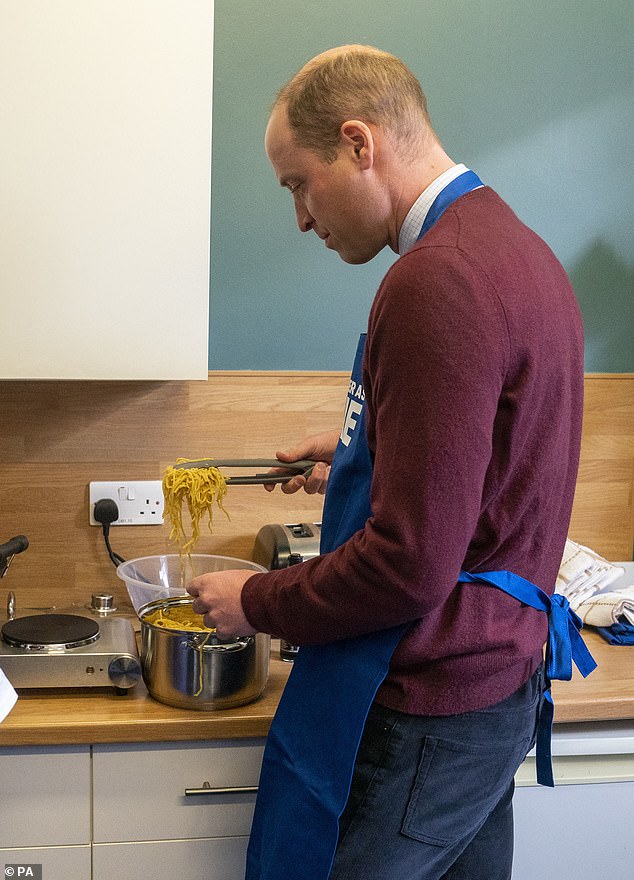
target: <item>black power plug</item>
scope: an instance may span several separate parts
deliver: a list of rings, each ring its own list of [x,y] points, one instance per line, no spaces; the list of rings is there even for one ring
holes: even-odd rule
[[[118,554],[113,552],[109,540],[109,531],[110,525],[118,519],[119,515],[118,507],[115,501],[111,499],[105,498],[97,501],[94,506],[93,516],[96,521],[101,524],[105,543],[109,557],[115,566],[117,566],[126,561]]]
[[[102,525],[109,525],[117,520],[119,516],[119,511],[115,500],[104,498],[99,500],[95,503],[93,515],[95,520]]]

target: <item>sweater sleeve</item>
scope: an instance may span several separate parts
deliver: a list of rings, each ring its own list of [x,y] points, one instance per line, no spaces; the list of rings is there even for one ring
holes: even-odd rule
[[[337,550],[288,569],[251,577],[242,591],[244,612],[254,627],[300,644],[313,644],[364,634],[419,619],[445,602],[455,583],[481,514],[483,487],[491,456],[491,438],[508,356],[508,337],[503,310],[483,273],[455,248],[422,247],[399,259],[388,273],[376,297],[370,317],[364,367],[368,441],[374,464],[371,501],[372,515],[363,528]]]

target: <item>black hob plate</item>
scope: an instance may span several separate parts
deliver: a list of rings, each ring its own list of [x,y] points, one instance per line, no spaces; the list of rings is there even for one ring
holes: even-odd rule
[[[99,623],[89,618],[77,615],[65,614],[45,614],[21,617],[9,621],[4,624],[1,632],[3,641],[10,645],[27,649],[66,648],[73,648],[94,643],[99,637]]]

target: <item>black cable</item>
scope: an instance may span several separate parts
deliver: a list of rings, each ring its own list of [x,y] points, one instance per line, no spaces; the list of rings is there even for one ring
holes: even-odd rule
[[[111,499],[101,499],[95,503],[93,516],[95,520],[101,524],[106,548],[110,559],[116,567],[126,560],[112,550],[109,539],[109,532],[110,524],[116,521],[119,516],[119,512],[117,504]]]
[[[109,556],[114,565],[117,566],[120,564],[125,562],[125,559],[118,554],[113,551],[110,544],[109,539],[109,524],[103,524],[102,527],[103,531],[104,539]]]

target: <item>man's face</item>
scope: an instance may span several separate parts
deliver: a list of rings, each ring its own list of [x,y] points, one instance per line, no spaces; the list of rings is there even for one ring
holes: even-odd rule
[[[300,146],[288,122],[285,108],[279,105],[274,110],[268,125],[265,140],[266,152],[281,185],[287,187],[293,196],[297,222],[301,232],[313,230],[325,243],[326,247],[336,251],[345,262],[359,264],[371,260],[387,243],[382,217],[386,211],[385,195],[377,185],[375,174],[361,167],[353,144],[343,141],[335,160],[329,164],[316,152]]]

